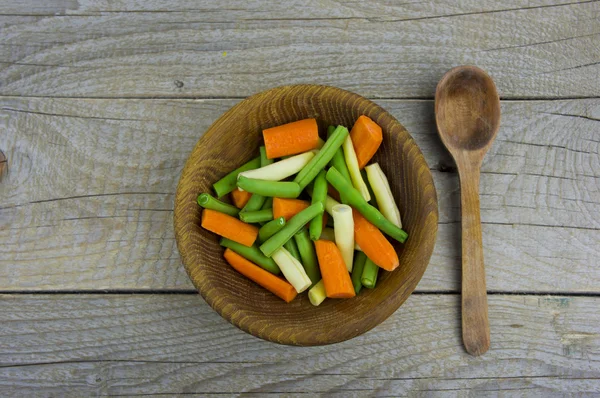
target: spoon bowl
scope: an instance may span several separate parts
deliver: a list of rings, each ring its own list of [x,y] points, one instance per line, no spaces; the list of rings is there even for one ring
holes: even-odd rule
[[[473,66],[462,66],[451,70],[441,79],[436,92],[436,118],[441,139],[450,152],[461,150],[475,151],[484,149],[486,153],[497,132],[500,121],[500,106],[499,97],[494,82],[486,72]]]
[[[489,349],[490,337],[487,297],[483,256],[479,193],[480,168],[485,154],[491,146],[499,127],[500,119],[500,101],[494,82],[486,72],[473,66],[462,66],[450,70],[441,80],[436,89],[435,104],[436,122],[440,138],[454,158],[459,175],[461,194],[462,260],[462,328],[463,340],[466,350],[473,355],[481,355]]]

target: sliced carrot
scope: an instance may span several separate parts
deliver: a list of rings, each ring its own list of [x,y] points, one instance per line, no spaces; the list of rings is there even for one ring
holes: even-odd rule
[[[297,293],[293,286],[287,282],[256,265],[230,249],[228,247],[223,254],[227,262],[237,271],[251,280],[268,290],[288,303],[296,297]]]
[[[240,209],[244,207],[249,200],[252,195],[252,194],[246,191],[242,191],[236,188],[231,192],[231,197],[233,202],[236,207],[240,208]]]
[[[271,128],[263,130],[263,136],[265,144],[267,159],[278,158],[284,156],[297,154],[318,148],[319,142],[318,128],[316,120],[314,119],[306,119]]]
[[[253,245],[258,235],[258,227],[243,222],[238,219],[223,213],[214,210],[204,209],[202,215],[202,227],[214,233],[249,247]]]
[[[328,195],[333,198],[339,202],[341,201],[340,198],[339,192],[330,184],[328,184]]]
[[[308,201],[296,199],[287,199],[274,197],[273,200],[273,218],[276,219],[280,217],[284,217],[287,222],[294,216],[303,210],[310,206],[310,204]]]
[[[399,259],[397,254],[393,247],[380,230],[368,221],[357,211],[353,208],[355,242],[373,263],[388,271],[392,271],[399,266]]]
[[[314,242],[319,263],[319,265],[327,296],[330,298],[349,298],[355,296],[355,291],[350,277],[340,251],[334,242],[323,240],[318,240]]]
[[[350,135],[360,168],[361,169],[367,164],[377,151],[382,142],[383,137],[381,127],[368,117],[362,114],[357,120],[352,128]]]

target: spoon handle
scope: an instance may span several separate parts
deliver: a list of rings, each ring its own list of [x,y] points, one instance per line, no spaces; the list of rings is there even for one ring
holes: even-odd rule
[[[490,343],[490,333],[488,317],[488,309],[482,241],[480,214],[479,187],[480,172],[479,165],[466,165],[460,172],[462,235],[462,327],[463,341],[467,352],[475,356],[481,355],[488,350]]]

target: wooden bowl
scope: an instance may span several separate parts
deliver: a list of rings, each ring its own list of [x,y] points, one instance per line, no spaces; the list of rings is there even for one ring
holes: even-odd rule
[[[430,171],[420,150],[410,135],[398,121],[378,105],[356,94],[337,88],[313,85],[296,85],[276,88],[251,96],[236,105],[220,117],[197,143],[182,172],[175,197],[174,222],[176,239],[183,263],[193,283],[210,306],[231,323],[250,334],[272,342],[305,346],[335,343],[355,337],[369,330],[390,316],[413,292],[427,267],[436,239],[438,216],[436,192]],[[327,299],[318,307],[312,307],[305,292],[288,304],[236,272],[223,259],[223,250],[216,235],[201,228],[201,209],[195,201],[201,192],[212,192],[211,185],[226,174],[257,155],[262,139],[263,129],[306,118],[316,118],[322,133],[328,125],[343,125],[350,128],[360,115],[367,115],[382,127],[384,136],[382,144],[375,158],[389,178],[392,190],[400,209],[403,225],[410,236],[404,245],[395,242],[401,266],[393,272],[381,271],[376,289],[363,289],[357,297],[350,299]]]

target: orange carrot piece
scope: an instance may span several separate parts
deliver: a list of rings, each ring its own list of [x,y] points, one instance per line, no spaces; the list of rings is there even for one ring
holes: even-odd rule
[[[288,303],[296,297],[297,293],[293,286],[287,282],[256,265],[230,249],[228,247],[223,254],[227,262],[238,272],[282,299]]]
[[[350,277],[340,251],[334,242],[323,240],[318,240],[314,242],[319,263],[321,273],[324,284],[327,297],[332,298],[350,298],[355,296],[355,291]]]
[[[331,184],[328,184],[328,195],[339,202],[341,201],[339,193]]]
[[[236,218],[220,212],[208,209],[203,209],[201,226],[210,231],[224,237],[249,247],[253,245],[258,235],[259,228],[241,221]]]
[[[394,248],[379,229],[367,220],[357,211],[353,208],[354,229],[355,241],[362,250],[371,261],[380,267],[388,271],[392,271],[399,266],[399,258]]]
[[[267,159],[278,158],[284,156],[297,154],[318,148],[319,139],[317,121],[314,119],[306,119],[271,128],[263,130],[263,136],[265,144]]]
[[[233,202],[235,206],[241,209],[244,207],[249,200],[252,195],[252,194],[246,191],[242,191],[236,188],[231,192],[231,197]]]
[[[273,197],[273,218],[276,219],[280,217],[284,217],[287,222],[294,216],[303,210],[310,206],[310,204],[308,201],[296,199],[289,199]]]
[[[361,115],[357,120],[352,128],[350,135],[357,158],[360,170],[367,164],[377,151],[382,142],[382,128],[367,116]]]

